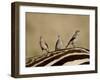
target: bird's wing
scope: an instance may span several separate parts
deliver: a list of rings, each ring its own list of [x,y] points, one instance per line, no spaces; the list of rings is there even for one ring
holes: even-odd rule
[[[46,48],[49,48],[47,43],[45,41],[45,45],[48,47]]]
[[[56,51],[57,47],[59,40],[56,41],[55,49]]]
[[[73,41],[75,39],[74,35],[70,40],[69,42]]]
[[[40,43],[40,46],[43,51],[43,48],[41,44],[41,40],[39,43]]]
[[[66,47],[68,47],[70,44],[75,38],[73,35],[72,37],[69,41]]]

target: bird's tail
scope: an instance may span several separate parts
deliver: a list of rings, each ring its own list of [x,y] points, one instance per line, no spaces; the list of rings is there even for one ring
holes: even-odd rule
[[[67,45],[64,47],[67,48],[69,46],[70,42],[70,40]]]

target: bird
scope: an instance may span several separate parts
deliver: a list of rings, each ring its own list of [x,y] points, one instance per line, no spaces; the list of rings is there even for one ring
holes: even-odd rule
[[[55,51],[63,49],[63,43],[61,39],[60,35],[58,35],[58,39],[57,39],[55,47]]]
[[[70,40],[69,41],[67,45],[66,44],[66,49],[70,44],[74,47],[72,48],[75,48],[75,46],[74,42],[78,36],[78,35],[80,31],[78,30],[76,30],[74,34]]]
[[[40,36],[40,45],[42,52],[45,51],[48,53],[49,52],[49,48],[47,43],[46,42],[43,38],[44,37]]]

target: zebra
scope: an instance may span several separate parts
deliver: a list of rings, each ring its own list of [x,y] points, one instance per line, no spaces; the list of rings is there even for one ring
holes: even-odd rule
[[[63,52],[64,51],[60,52],[57,52],[57,54],[49,55],[51,56],[41,58],[37,60],[37,61],[32,63],[32,66],[31,64],[26,66],[31,67],[33,66],[35,67],[44,66],[60,66],[75,65],[81,65],[86,64],[87,65],[91,62],[89,61],[90,59],[89,55],[90,57],[89,52],[87,49],[83,48],[69,48],[71,49],[67,49]]]

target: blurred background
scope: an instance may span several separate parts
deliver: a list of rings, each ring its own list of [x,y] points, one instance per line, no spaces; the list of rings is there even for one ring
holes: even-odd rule
[[[80,30],[80,32],[77,38],[77,42],[76,43],[77,47],[83,47],[89,49],[89,16],[87,15],[81,15],[65,14],[61,14],[45,13],[35,13],[27,12],[26,15],[26,55],[27,59],[29,57],[35,56],[43,54],[42,53],[39,42],[40,40],[40,36],[42,36],[45,40],[47,43],[51,52],[52,51],[55,49],[55,45],[57,40],[57,36],[60,35],[63,42],[63,43],[65,47],[72,36],[75,32],[76,30]]]

